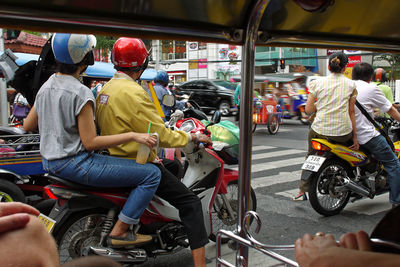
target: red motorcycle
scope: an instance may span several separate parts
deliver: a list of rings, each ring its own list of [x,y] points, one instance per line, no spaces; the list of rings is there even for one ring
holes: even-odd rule
[[[130,188],[116,188],[110,189],[90,187],[68,181],[49,175],[48,178],[55,182],[45,188],[46,196],[58,200],[49,216],[56,221],[53,233],[59,248],[60,259],[62,263],[81,256],[93,254],[105,256],[122,263],[138,264],[147,261],[148,256],[155,257],[162,254],[169,254],[188,246],[186,234],[180,220],[177,209],[164,200],[155,195],[153,199],[141,217],[139,226],[135,230],[139,233],[151,234],[153,238],[152,242],[140,246],[114,249],[106,246],[106,238],[112,228],[118,213],[124,204],[130,192]],[[205,227],[210,239],[215,241],[217,231],[223,228],[232,230],[236,227],[238,212],[238,194],[237,171],[224,168],[225,162],[218,154],[228,157],[223,148],[217,151],[210,147],[191,143],[184,149],[186,166],[182,182],[196,194],[201,200],[203,210]],[[194,118],[188,118],[183,120],[179,120],[180,128],[188,132],[200,130],[207,133],[207,128],[203,126],[200,121]],[[251,197],[250,210],[256,210],[256,197],[253,189],[251,189]]]

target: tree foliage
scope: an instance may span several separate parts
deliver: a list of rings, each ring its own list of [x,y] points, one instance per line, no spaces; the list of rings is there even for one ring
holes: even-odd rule
[[[391,70],[391,72],[390,79],[395,80],[397,75],[396,74],[397,71],[400,67],[400,54],[388,54],[384,53],[386,54],[382,54],[375,56],[374,57],[374,62],[375,60],[382,61],[380,60],[385,61],[389,63]]]
[[[109,50],[111,51],[113,46],[113,45],[117,39],[118,38],[108,36],[104,36],[98,35],[97,37],[96,35],[97,43],[96,48],[100,49]]]

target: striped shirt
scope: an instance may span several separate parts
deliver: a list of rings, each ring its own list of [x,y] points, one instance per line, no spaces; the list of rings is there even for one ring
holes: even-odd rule
[[[311,82],[309,87],[309,91],[316,99],[315,105],[317,110],[315,118],[311,127],[313,130],[319,134],[327,136],[343,136],[352,132],[352,126],[349,114],[349,101],[351,97],[357,97],[357,92],[355,82],[347,78],[342,74],[331,73],[332,74],[322,79],[317,79]]]

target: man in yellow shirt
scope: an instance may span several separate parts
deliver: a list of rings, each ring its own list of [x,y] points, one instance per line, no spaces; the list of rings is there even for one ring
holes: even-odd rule
[[[147,67],[149,53],[141,39],[123,37],[118,39],[114,45],[112,52],[113,63],[117,72],[111,80],[104,85],[97,99],[96,120],[101,135],[108,135],[132,131],[146,133],[151,122],[150,133],[158,133],[160,147],[185,147],[191,140],[211,144],[211,139],[205,135],[189,134],[183,131],[176,131],[165,127],[164,122],[157,111],[147,92],[136,82]],[[208,242],[208,237],[206,232],[200,199],[192,192],[161,164],[157,164],[161,170],[162,176],[161,181],[156,193],[160,197],[166,200],[179,210],[180,217],[186,231],[192,251],[194,266],[200,266],[205,267],[205,246]],[[121,157],[135,159],[138,151],[138,143],[131,142],[108,149],[111,155]],[[156,160],[156,156],[153,151],[148,161]]]

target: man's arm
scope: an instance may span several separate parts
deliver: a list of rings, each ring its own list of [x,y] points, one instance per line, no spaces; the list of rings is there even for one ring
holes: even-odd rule
[[[390,109],[387,112],[392,118],[400,122],[400,114],[396,108],[392,105]]]
[[[352,144],[349,148],[357,150],[359,149],[359,146],[357,136],[357,132],[355,114],[355,109],[356,95],[352,97],[351,97],[349,101],[349,114],[351,121],[353,132],[352,130],[353,136],[353,146]]]

